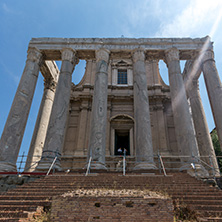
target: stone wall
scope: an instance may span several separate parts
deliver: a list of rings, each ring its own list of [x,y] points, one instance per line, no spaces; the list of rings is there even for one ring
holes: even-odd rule
[[[105,197],[97,197],[93,196],[89,197],[79,197],[71,196],[63,197],[54,197],[52,203],[51,218],[54,222],[59,221],[64,221],[68,222],[75,221],[101,221],[105,222],[114,221],[147,221],[158,222],[162,221],[164,222],[173,221],[173,207],[172,200],[168,199],[150,198],[146,199],[142,197],[120,197],[115,196]]]

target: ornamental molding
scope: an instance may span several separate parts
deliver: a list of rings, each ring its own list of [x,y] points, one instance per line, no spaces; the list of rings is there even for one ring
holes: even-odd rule
[[[57,82],[52,79],[45,79],[44,84],[44,88],[45,90],[48,89],[54,92],[55,92],[57,84]]]
[[[108,63],[109,59],[109,55],[110,51],[106,49],[100,49],[95,51],[96,59],[97,62],[103,60]]]
[[[62,61],[68,61],[74,64],[76,63],[76,58],[75,54],[76,56],[76,51],[72,49],[68,48],[65,48],[61,50],[61,57]]]
[[[179,51],[176,47],[172,47],[172,48],[166,50],[165,53],[165,58],[168,65],[171,61],[178,61],[180,59],[179,56]]]
[[[189,59],[201,51],[206,41],[209,41],[209,46],[211,49],[213,44],[208,36],[203,38],[194,38],[196,39],[188,38],[127,38],[34,38],[30,41],[29,46],[31,48],[37,48],[44,56],[45,60],[61,60],[61,52],[64,48],[68,48],[76,51],[79,59],[90,60],[95,58],[96,51],[102,49],[109,50],[113,58],[118,58],[119,56],[130,59],[132,51],[142,48],[145,50],[147,57],[153,57],[153,59],[163,59],[165,51],[170,48],[175,47],[180,51],[180,58],[185,60]]]
[[[134,63],[138,62],[136,61],[141,61],[145,62],[145,50],[142,48],[139,48],[135,49],[132,53],[132,58]]]
[[[212,49],[207,49],[209,50],[204,51],[200,56],[202,63],[203,63],[209,60],[213,60],[214,62],[214,53]]]

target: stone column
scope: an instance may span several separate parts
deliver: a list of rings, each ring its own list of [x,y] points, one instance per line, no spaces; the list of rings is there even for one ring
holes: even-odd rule
[[[107,99],[108,77],[108,69],[109,55],[109,51],[105,49],[101,49],[96,52],[96,73],[94,86],[94,90],[92,107],[91,124],[90,131],[89,154],[92,158],[91,169],[106,169],[105,164],[106,139],[107,119]]]
[[[41,57],[41,53],[35,48],[29,48],[25,68],[18,87],[9,115],[4,128],[0,142],[0,172],[5,171],[16,171],[16,163],[19,152],[20,147],[22,140],[28,117],[33,97],[39,73]]]
[[[200,156],[205,156],[204,158],[200,158],[208,164],[213,166],[214,170],[215,170],[217,175],[218,175],[219,170],[217,161],[214,150],[207,123],[200,95],[199,89],[199,85],[198,80],[193,80],[190,85],[188,92],[188,95],[190,99],[190,103],[191,107],[193,120],[195,129],[198,146],[199,148]],[[213,170],[210,174],[214,174]],[[211,160],[209,158],[210,156]]]
[[[182,164],[181,170],[191,170],[191,163],[195,163],[199,162],[194,158],[194,156],[199,158],[199,153],[196,141],[190,112],[185,90],[181,73],[179,58],[179,50],[175,47],[165,51],[166,60],[168,68],[170,88],[170,91],[172,106],[174,120],[176,137],[179,150],[179,155],[184,156],[190,156],[187,158],[181,158]]]
[[[222,149],[222,86],[220,78],[217,71],[214,58],[214,54],[213,50],[206,50],[204,54],[202,60],[202,68],[205,82],[210,102],[213,115],[219,139],[221,151]]]
[[[143,49],[136,49],[133,54],[133,63],[134,85],[134,108],[135,130],[135,138],[136,160],[136,164],[134,170],[152,169],[156,168],[154,164],[153,151],[152,141],[151,128],[150,116],[149,105],[147,85],[147,80],[145,68],[145,55]]]
[[[34,131],[29,151],[25,167],[26,172],[27,171],[34,171],[37,165],[37,163],[41,158],[44,145],[48,127],[50,117],[54,99],[55,94],[56,82],[51,79],[47,80],[45,80],[44,87],[44,91],[39,111]]]
[[[45,171],[48,170],[56,155],[58,158],[55,165],[55,169],[60,170],[60,161],[61,151],[63,147],[65,131],[66,129],[66,123],[68,116],[71,88],[72,79],[72,75],[76,62],[75,51],[66,48],[62,50],[62,63],[61,67],[60,76],[57,84],[55,96],[48,128],[45,142],[43,150],[42,157],[36,169]]]

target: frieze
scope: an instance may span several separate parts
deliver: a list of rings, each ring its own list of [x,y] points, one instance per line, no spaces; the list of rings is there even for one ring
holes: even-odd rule
[[[91,59],[95,58],[95,53],[91,53],[94,51],[99,50],[102,48],[109,50],[111,54],[120,52],[124,54],[128,52],[130,56],[131,52],[139,47],[144,49],[149,56],[154,54],[154,58],[163,59],[164,55],[164,51],[171,47],[176,47],[180,51],[180,55],[185,59],[191,59],[192,55],[201,50],[206,40],[210,40],[209,36],[203,38],[192,39],[190,38],[145,38],[141,39],[127,38],[106,38],[102,39],[98,38],[89,38],[85,39],[81,38],[34,38],[29,42],[29,47],[36,47],[45,55],[48,60],[59,60],[60,52],[63,48],[69,48],[78,51],[78,55],[82,54],[81,55],[81,59]],[[213,43],[210,42],[211,49]]]

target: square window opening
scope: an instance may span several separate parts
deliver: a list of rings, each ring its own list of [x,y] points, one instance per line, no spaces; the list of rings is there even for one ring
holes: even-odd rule
[[[118,69],[118,82],[116,83],[121,84],[128,84],[127,77],[127,70],[125,69]]]

